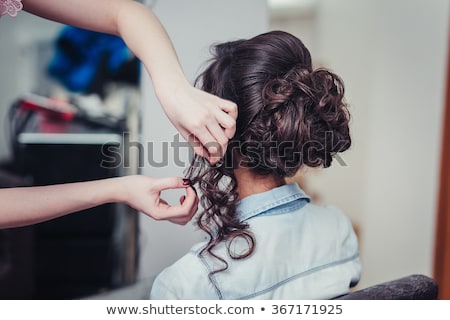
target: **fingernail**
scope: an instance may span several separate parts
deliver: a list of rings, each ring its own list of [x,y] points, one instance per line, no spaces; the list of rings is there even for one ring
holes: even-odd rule
[[[187,186],[191,186],[192,184],[191,180],[189,179],[183,179],[183,185]]]

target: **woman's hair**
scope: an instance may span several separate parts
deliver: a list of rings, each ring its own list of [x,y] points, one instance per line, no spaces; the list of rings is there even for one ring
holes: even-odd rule
[[[228,265],[224,259],[213,252],[213,248],[221,241],[225,241],[231,258],[240,259],[249,256],[254,251],[255,240],[246,223],[238,220],[235,215],[238,200],[237,183],[233,169],[242,166],[249,168],[259,175],[277,175],[281,177],[292,177],[303,165],[311,167],[330,167],[334,154],[347,150],[351,143],[348,124],[350,118],[344,98],[344,86],[342,80],[335,74],[324,68],[313,70],[310,52],[299,39],[288,33],[280,31],[272,31],[247,40],[238,40],[213,46],[213,57],[206,69],[198,78],[196,82],[205,91],[235,102],[239,108],[235,135],[230,141],[221,166],[212,166],[203,158],[196,156],[187,172],[188,178],[199,185],[202,194],[200,199],[204,210],[197,218],[198,227],[209,234],[209,241],[200,254],[209,254],[223,263],[223,267],[213,271],[210,275],[227,269]],[[237,238],[248,242],[248,250],[238,253],[231,251],[231,245]]]

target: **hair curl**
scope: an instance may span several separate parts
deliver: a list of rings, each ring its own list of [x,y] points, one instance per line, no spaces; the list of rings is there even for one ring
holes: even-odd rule
[[[199,185],[203,210],[197,218],[197,225],[209,235],[209,241],[200,254],[207,253],[223,263],[223,267],[213,271],[210,275],[227,269],[227,262],[212,251],[221,240],[227,243],[228,253],[232,259],[240,259],[251,255],[255,246],[255,240],[246,223],[236,220],[235,213],[238,200],[237,183],[233,169],[244,165],[260,175],[277,175],[281,177],[291,177],[304,165],[311,167],[330,167],[334,154],[347,150],[351,144],[348,124],[350,117],[344,97],[344,85],[339,76],[324,68],[313,70],[310,53],[301,41],[291,34],[281,31],[272,31],[247,40],[240,40],[219,44],[213,47],[213,57],[205,70],[197,79],[196,84],[200,83],[203,90],[235,102],[239,109],[235,136],[230,140],[222,167],[211,166],[203,158],[196,156],[187,173],[188,178]],[[248,250],[243,253],[232,252],[230,244],[237,238],[242,238],[248,242]]]

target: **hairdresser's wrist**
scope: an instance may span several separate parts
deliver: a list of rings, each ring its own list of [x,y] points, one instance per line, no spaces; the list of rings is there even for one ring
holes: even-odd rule
[[[109,180],[113,183],[110,184],[111,188],[109,196],[108,202],[112,202],[129,204],[130,200],[130,188],[129,184],[130,176],[124,176],[120,177],[112,178]]]
[[[189,89],[192,85],[186,79],[182,73],[177,75],[173,75],[160,80],[154,83],[155,91],[158,99],[166,112],[173,107],[184,107],[182,106],[178,106],[179,103],[177,99],[182,91]]]

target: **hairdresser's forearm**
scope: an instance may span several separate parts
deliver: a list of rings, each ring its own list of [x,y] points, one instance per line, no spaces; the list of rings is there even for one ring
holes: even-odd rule
[[[180,86],[189,85],[188,81],[184,74],[171,40],[163,26],[153,12],[140,3],[134,2],[123,3],[123,7],[119,12],[117,22],[119,35],[123,38],[127,45],[142,62],[152,79],[155,90],[157,95],[160,100],[172,95],[174,90]]]
[[[65,24],[95,31],[113,34],[117,34],[117,14],[123,2],[131,2],[128,0],[65,0],[61,1],[49,0],[22,0],[24,10],[44,18]]]
[[[121,196],[121,189],[120,178],[109,179],[85,182],[55,185],[50,186],[34,187],[12,188],[0,189],[0,228],[7,228],[28,225],[52,219],[74,212],[111,202],[122,201]]]

